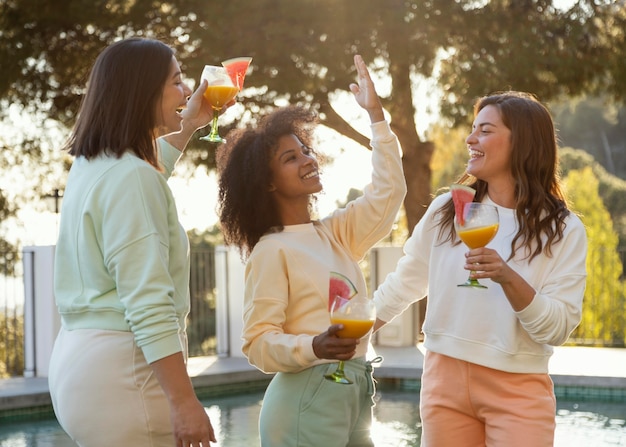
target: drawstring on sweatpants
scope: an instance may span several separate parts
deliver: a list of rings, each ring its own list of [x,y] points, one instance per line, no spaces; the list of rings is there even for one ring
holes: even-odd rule
[[[377,356],[371,360],[366,361],[365,363],[368,380],[368,393],[373,396],[374,390],[373,367],[372,365],[380,364],[384,360],[382,356]]]

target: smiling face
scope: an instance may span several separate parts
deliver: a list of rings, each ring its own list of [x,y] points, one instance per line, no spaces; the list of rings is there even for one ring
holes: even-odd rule
[[[157,133],[159,137],[171,133],[179,132],[181,128],[182,117],[179,112],[182,108],[186,107],[187,99],[192,92],[188,86],[182,82],[180,67],[175,57],[172,57],[169,73],[163,89],[160,105],[160,109],[157,110]]]
[[[493,105],[487,105],[477,114],[473,123],[472,132],[466,139],[470,157],[467,168],[467,172],[477,178],[486,182],[491,186],[503,182],[512,185],[513,179],[511,165],[511,131],[502,121],[499,109]]]
[[[269,190],[273,194],[280,209],[284,210],[291,206],[295,212],[301,213],[308,210],[310,196],[322,190],[317,160],[312,155],[310,149],[306,146],[293,134],[281,136],[278,140],[278,146],[270,161],[271,180]]]

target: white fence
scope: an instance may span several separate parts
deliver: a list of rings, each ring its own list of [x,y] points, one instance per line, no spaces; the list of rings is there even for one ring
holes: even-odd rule
[[[54,246],[41,246],[39,247],[26,247],[23,252],[25,301],[24,306],[24,336],[25,377],[47,377],[49,360],[56,334],[60,327],[60,319],[54,303],[53,290],[53,272]],[[224,357],[241,357],[241,342],[244,275],[244,266],[237,251],[222,246],[216,248],[215,257],[217,299],[216,310],[216,325],[217,355]],[[409,346],[414,344],[417,336],[416,323],[419,319],[416,305],[414,311],[405,313],[379,331],[375,336],[374,344],[381,346]],[[370,260],[370,290],[374,290],[394,268],[402,252],[400,247],[379,247],[372,250]]]

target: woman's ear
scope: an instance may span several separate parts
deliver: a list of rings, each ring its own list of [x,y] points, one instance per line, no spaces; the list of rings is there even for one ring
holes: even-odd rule
[[[276,191],[276,187],[272,184],[270,184],[268,188],[269,193],[270,192],[272,192]]]

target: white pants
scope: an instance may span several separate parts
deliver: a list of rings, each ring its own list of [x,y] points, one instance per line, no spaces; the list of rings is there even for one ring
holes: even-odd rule
[[[171,447],[175,445],[171,427],[169,406],[165,395],[150,366],[146,361],[140,348],[136,346],[133,334],[128,332],[85,329],[68,331],[62,329],[57,337],[50,362],[49,383],[54,411],[60,424],[72,439],[81,447],[110,447],[114,446]]]

